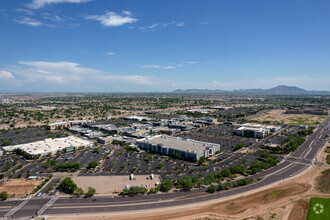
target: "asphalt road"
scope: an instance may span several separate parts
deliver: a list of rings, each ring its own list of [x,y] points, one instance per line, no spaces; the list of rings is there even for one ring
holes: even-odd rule
[[[290,178],[298,174],[307,169],[310,165],[315,163],[314,159],[317,155],[319,151],[326,142],[326,135],[329,135],[329,124],[330,118],[327,118],[323,125],[320,125],[313,134],[309,136],[305,143],[298,148],[295,152],[285,158],[285,160],[276,166],[257,174],[253,175],[254,179],[262,178],[262,180],[252,184],[213,194],[209,194],[205,193],[205,188],[193,190],[186,192],[180,192],[160,194],[140,196],[130,197],[98,197],[98,201],[94,201],[93,198],[72,198],[62,197],[58,199],[53,203],[49,203],[52,197],[42,198],[36,197],[31,199],[14,213],[10,211],[19,206],[24,201],[6,201],[0,203],[0,215],[3,216],[10,213],[16,218],[34,215],[37,210],[44,209],[42,215],[63,214],[77,214],[86,213],[109,212],[115,212],[152,209],[159,208],[190,204],[217,199],[235,195],[257,189],[264,186]],[[201,195],[197,197],[189,197],[186,195],[192,195],[197,193]],[[42,208],[47,204],[46,208]]]

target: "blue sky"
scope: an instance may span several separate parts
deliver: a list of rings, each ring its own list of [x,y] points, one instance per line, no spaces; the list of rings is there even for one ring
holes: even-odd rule
[[[314,1],[296,0],[110,0],[0,0],[0,92],[130,92],[171,91],[179,88],[222,89],[226,90],[256,88],[268,88],[282,84],[298,86],[310,90],[330,90],[330,1],[324,0]]]

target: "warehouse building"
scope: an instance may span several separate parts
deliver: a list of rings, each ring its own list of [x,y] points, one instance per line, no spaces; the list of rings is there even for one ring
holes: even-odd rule
[[[11,152],[15,150],[15,149],[19,149],[27,153],[32,157],[40,154],[42,156],[49,154],[49,153],[54,154],[58,151],[64,150],[65,149],[69,151],[73,149],[74,147],[78,148],[79,147],[93,147],[93,143],[87,140],[82,139],[74,136],[68,136],[70,137],[58,138],[54,139],[50,138],[46,139],[43,141],[31,142],[33,143],[15,145],[3,147],[4,151]]]
[[[136,145],[143,149],[148,150],[152,152],[157,153],[168,155],[173,155],[178,154],[182,156],[183,158],[191,160],[198,160],[201,156],[209,157],[213,155],[218,151],[220,151],[220,145],[218,144],[203,142],[189,139],[164,135],[159,135],[148,138],[141,139],[136,141]]]

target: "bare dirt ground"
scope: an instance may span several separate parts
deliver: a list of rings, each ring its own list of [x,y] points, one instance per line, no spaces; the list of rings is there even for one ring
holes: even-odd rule
[[[145,220],[172,219],[178,220],[187,219],[194,220],[217,219],[256,219],[259,217],[263,219],[281,219],[305,220],[309,207],[309,199],[312,197],[317,197],[330,198],[330,194],[319,193],[315,188],[317,176],[319,176],[322,171],[330,168],[330,165],[326,164],[326,154],[323,149],[318,159],[323,163],[321,166],[312,167],[310,170],[299,176],[272,186],[266,189],[265,188],[253,193],[246,193],[238,197],[218,202],[208,202],[172,208],[166,208],[162,209],[130,212],[115,214],[117,213],[105,213],[91,214],[87,216],[76,215],[68,216],[48,217],[48,219],[84,219],[88,220],[92,217],[94,219],[132,219],[136,220],[141,219]]]
[[[15,197],[20,197],[25,196],[26,191],[28,194],[37,186],[42,183],[42,181],[36,180],[15,179],[12,180],[14,181],[10,180],[5,183],[1,183],[0,188],[0,192],[6,191],[8,194],[10,196],[14,194],[15,194]]]
[[[146,175],[134,175],[134,180],[129,180],[129,175],[124,175],[126,176],[78,176],[73,179],[75,183],[85,191],[86,191],[88,187],[92,187],[96,189],[96,193],[99,194],[110,194],[114,192],[120,192],[124,189],[126,185],[137,186],[148,185],[150,189],[155,187],[156,182],[160,182],[159,176],[155,175],[155,178],[151,181],[150,176]],[[146,178],[149,177],[149,179]]]
[[[268,121],[281,123],[286,124],[309,125],[314,125],[322,123],[326,118],[328,116],[322,116],[303,114],[284,114],[285,110],[272,110],[268,112],[259,116],[252,118],[248,119],[251,120],[255,120],[260,122],[264,121]]]

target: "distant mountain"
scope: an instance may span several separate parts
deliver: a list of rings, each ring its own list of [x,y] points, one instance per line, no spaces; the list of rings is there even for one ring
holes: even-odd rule
[[[266,95],[330,95],[330,91],[308,91],[298,87],[294,86],[293,86],[280,85],[273,88],[267,89],[246,89],[236,90],[230,91],[222,90],[194,89],[190,89],[184,90],[180,89],[173,91],[173,93],[182,94],[245,94]]]

